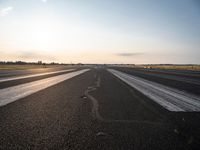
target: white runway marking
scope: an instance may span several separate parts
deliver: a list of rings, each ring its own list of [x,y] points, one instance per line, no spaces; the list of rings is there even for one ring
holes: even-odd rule
[[[58,73],[67,72],[75,70],[76,69],[66,69],[68,70],[64,70],[49,72],[36,74],[21,76],[17,77],[13,77],[0,79],[0,83],[3,82],[15,80],[28,78],[41,76],[53,74]]]
[[[165,108],[170,111],[186,111],[190,112],[195,111],[200,111],[200,97],[189,94],[182,91],[181,91],[153,82],[131,75],[115,70],[111,69],[108,69],[108,71],[132,87],[139,91],[143,94],[156,102]]]
[[[56,76],[40,80],[32,82],[19,85],[3,89],[0,90],[0,106],[3,106],[17,100],[25,97],[29,95],[37,92],[44,89],[59,83],[76,76],[88,71],[89,71],[89,69],[85,69],[83,70],[77,71],[69,73]]]

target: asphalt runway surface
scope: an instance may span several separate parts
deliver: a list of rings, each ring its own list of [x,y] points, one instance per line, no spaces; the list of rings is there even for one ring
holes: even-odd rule
[[[4,89],[10,89],[10,93],[17,87],[24,85],[31,86],[34,82],[47,80],[55,83],[41,89],[16,100],[0,107],[0,149],[54,149],[108,149],[121,150],[133,149],[137,150],[150,149],[155,150],[159,149],[164,150],[178,150],[199,149],[200,143],[200,116],[199,112],[174,112],[166,109],[142,93],[121,80],[106,69],[95,69],[91,68],[80,73],[80,69],[60,74],[55,74],[50,77],[43,77],[35,79],[20,79],[20,83],[18,80],[4,82],[4,87],[2,86],[0,90],[0,95],[7,90]],[[181,90],[181,85],[190,83],[183,83],[178,79],[179,87],[173,86],[171,79],[157,78],[158,81],[151,79],[151,81]],[[198,80],[198,74],[193,73],[187,80]],[[134,75],[132,69],[126,69],[118,68],[116,69]],[[171,71],[168,71],[178,78],[181,78],[185,74],[178,75]],[[198,92],[193,92],[186,90],[189,93],[198,95]],[[162,80],[170,80],[172,83],[165,82]],[[58,83],[55,82],[59,79],[63,79]],[[189,87],[199,91],[195,87]],[[3,97],[0,97],[0,101],[2,101]],[[28,88],[22,91],[28,91]]]

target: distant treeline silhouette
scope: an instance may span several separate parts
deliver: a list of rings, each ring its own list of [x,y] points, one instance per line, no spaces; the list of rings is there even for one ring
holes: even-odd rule
[[[84,65],[81,63],[74,64],[72,63],[68,64],[64,63],[60,63],[52,62],[48,63],[40,61],[35,62],[31,62],[19,61],[0,61],[0,65]]]
[[[40,61],[36,62],[32,62],[18,61],[0,61],[0,64],[3,65],[59,65],[63,64],[64,65],[63,63],[57,63],[55,62],[47,63]]]

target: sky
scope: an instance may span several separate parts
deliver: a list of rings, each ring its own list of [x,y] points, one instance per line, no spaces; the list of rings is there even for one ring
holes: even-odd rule
[[[200,64],[200,0],[168,0],[164,1],[160,0],[0,0],[0,61],[36,61],[41,60],[45,62],[76,63],[113,63],[154,64],[158,63],[193,64]]]

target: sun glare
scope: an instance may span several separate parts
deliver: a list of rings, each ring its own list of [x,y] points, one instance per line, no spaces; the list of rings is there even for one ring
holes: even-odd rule
[[[30,41],[31,45],[34,49],[36,49],[49,52],[56,50],[57,47],[62,34],[61,28],[59,22],[55,22],[51,19],[41,19],[43,18],[35,20],[34,20],[28,24],[28,29],[29,29],[27,34]]]

